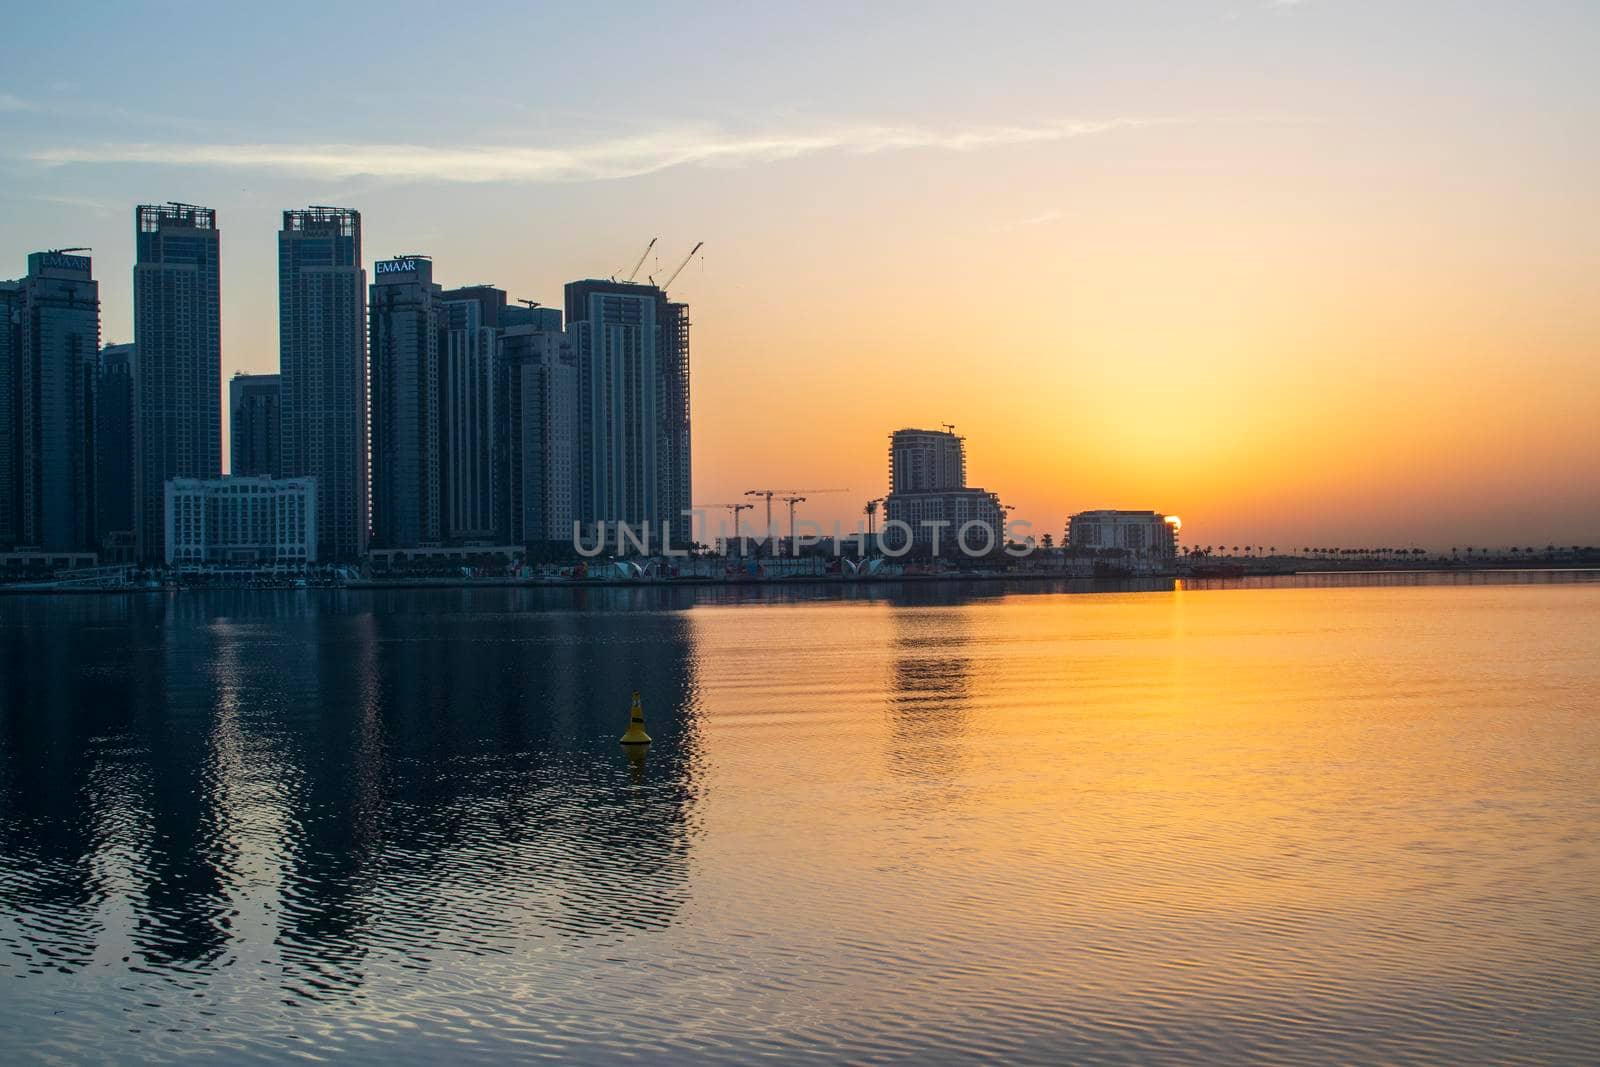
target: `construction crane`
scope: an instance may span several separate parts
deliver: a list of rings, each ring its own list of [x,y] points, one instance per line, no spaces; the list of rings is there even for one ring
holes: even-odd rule
[[[646,248],[624,280],[625,282],[632,283],[650,252],[659,239],[658,237],[652,237]]]
[[[697,509],[725,508],[731,513],[733,521],[733,534],[736,538],[741,536],[740,525],[740,513],[746,510],[753,510],[755,505],[751,503],[736,503],[732,504],[695,504],[691,506]]]
[[[805,496],[789,495],[781,498],[788,504],[789,514],[790,540],[791,553],[795,551],[796,517],[796,507],[798,503],[807,501]]]
[[[663,292],[667,291],[684,268],[693,257],[703,246],[704,241],[696,242],[696,244],[667,278],[665,282],[657,285]],[[656,284],[652,275],[650,279],[652,284]]]
[[[942,423],[943,428],[947,433],[954,434],[956,428],[954,424],[946,423]]]
[[[517,298],[515,302],[525,305],[530,310],[543,306],[540,301],[524,298]]]
[[[75,247],[55,249],[51,250],[51,254],[66,254],[80,252],[89,252],[93,249],[88,246]]]
[[[785,494],[798,496],[802,494],[819,494],[849,492],[849,489],[801,489],[779,488],[777,489],[754,489],[746,491],[744,495],[749,496],[764,497],[766,506],[766,524],[764,528],[766,536],[770,537],[773,533],[772,518],[772,501],[775,496],[786,499]],[[793,523],[791,517],[791,528]]]

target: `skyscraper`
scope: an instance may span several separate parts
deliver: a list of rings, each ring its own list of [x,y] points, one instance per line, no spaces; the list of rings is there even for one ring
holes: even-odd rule
[[[96,525],[103,561],[122,557],[131,549],[134,531],[134,422],[136,349],[131,343],[105,346],[99,353],[96,390]]]
[[[19,421],[18,408],[22,400],[15,387],[23,295],[23,284],[16,281],[0,281],[0,551],[16,545],[18,517],[16,462],[16,434]]]
[[[670,303],[662,290],[652,285],[585,280],[566,285],[568,330],[579,373],[579,471],[576,498],[577,517],[588,529],[597,523],[626,523],[639,530],[648,522],[653,550],[657,550],[663,530],[670,529],[676,543],[690,540],[691,518],[683,514],[692,501],[689,420],[689,327],[687,305]]]
[[[368,399],[365,359],[365,273],[362,267],[360,213],[350,209],[315,206],[284,212],[279,238],[280,360],[281,383],[281,476],[316,478],[319,553],[325,560],[353,560],[365,551],[368,533]]]
[[[444,291],[441,295],[443,342],[440,351],[442,375],[441,420],[443,468],[441,482],[444,501],[444,538],[453,542],[496,540],[497,494],[495,396],[497,379],[494,369],[501,326],[506,307],[506,292],[490,286],[480,285]]]
[[[281,376],[274,374],[251,374],[237,373],[229,380],[230,412],[230,458],[229,471],[232,476],[283,477],[281,442]]]
[[[578,372],[557,321],[552,329],[549,322],[514,325],[501,332],[497,362],[497,470],[501,472],[498,500],[500,514],[497,523],[505,543],[534,546],[571,542],[577,457]]]
[[[149,563],[164,563],[164,482],[175,477],[213,479],[221,474],[221,359],[219,265],[220,242],[214,209],[173,202],[162,205],[141,205],[136,208],[136,261],[134,269],[134,331],[137,350],[136,380],[135,519],[138,558]]]
[[[692,462],[690,408],[690,320],[688,304],[666,300],[663,292],[663,331],[662,340],[663,396],[662,427],[664,446],[661,459],[662,481],[667,495],[666,508],[671,518],[674,542],[689,544],[693,542],[693,517],[682,513],[692,509]]]
[[[26,278],[4,285],[0,310],[6,312],[0,343],[0,406],[6,413],[0,417],[0,456],[9,472],[0,474],[0,535],[11,545],[55,551],[93,551],[97,549],[95,530],[95,393],[99,339],[99,296],[89,257],[56,252],[30,253]]]
[[[432,282],[432,263],[425,256],[407,256],[376,263],[368,317],[372,492],[372,536],[374,545],[389,548],[440,544],[443,532],[441,472],[440,351],[442,320],[441,287]]]

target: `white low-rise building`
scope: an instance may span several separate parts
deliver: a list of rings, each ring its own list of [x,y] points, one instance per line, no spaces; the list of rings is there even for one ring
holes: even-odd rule
[[[276,479],[260,475],[211,479],[172,479],[165,483],[165,553],[168,566],[245,566],[268,567],[301,566],[317,561],[315,479],[309,477]]]
[[[1154,559],[1170,559],[1176,555],[1179,522],[1175,516],[1168,516],[1156,511],[1095,510],[1075,514],[1068,519],[1067,541],[1070,548],[1090,550],[1122,550],[1131,556]]]

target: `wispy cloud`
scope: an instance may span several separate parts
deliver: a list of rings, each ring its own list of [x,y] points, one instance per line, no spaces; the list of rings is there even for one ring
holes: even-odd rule
[[[12,94],[0,92],[0,112],[32,111],[37,109],[33,103]]]
[[[29,194],[27,198],[35,201],[85,209],[104,217],[118,216],[126,212],[126,205],[122,203],[113,203],[99,199],[61,194]]]
[[[1059,221],[1064,217],[1061,209],[1051,208],[1023,218],[1015,220],[1005,225],[1002,229],[1011,230],[1048,224]]]
[[[920,149],[962,152],[998,147],[1063,141],[1117,130],[1173,123],[1171,118],[1112,118],[1096,120],[1066,120],[1027,124],[938,128],[914,126],[843,126],[814,131],[742,134],[697,126],[575,145],[530,147],[499,145],[445,147],[403,144],[109,143],[35,150],[26,157],[41,164],[150,164],[236,168],[334,180],[365,176],[394,180],[468,183],[598,181],[640,176],[683,165],[738,166],[786,160],[828,151],[871,153]]]

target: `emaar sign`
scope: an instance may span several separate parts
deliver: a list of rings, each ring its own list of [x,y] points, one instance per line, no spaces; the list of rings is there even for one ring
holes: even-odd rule
[[[387,261],[378,261],[375,265],[375,271],[377,276],[405,273],[414,273],[418,270],[416,258],[406,258]]]
[[[87,274],[90,270],[90,259],[86,257],[66,254],[49,252],[34,255],[40,268],[47,269],[73,271]]]

